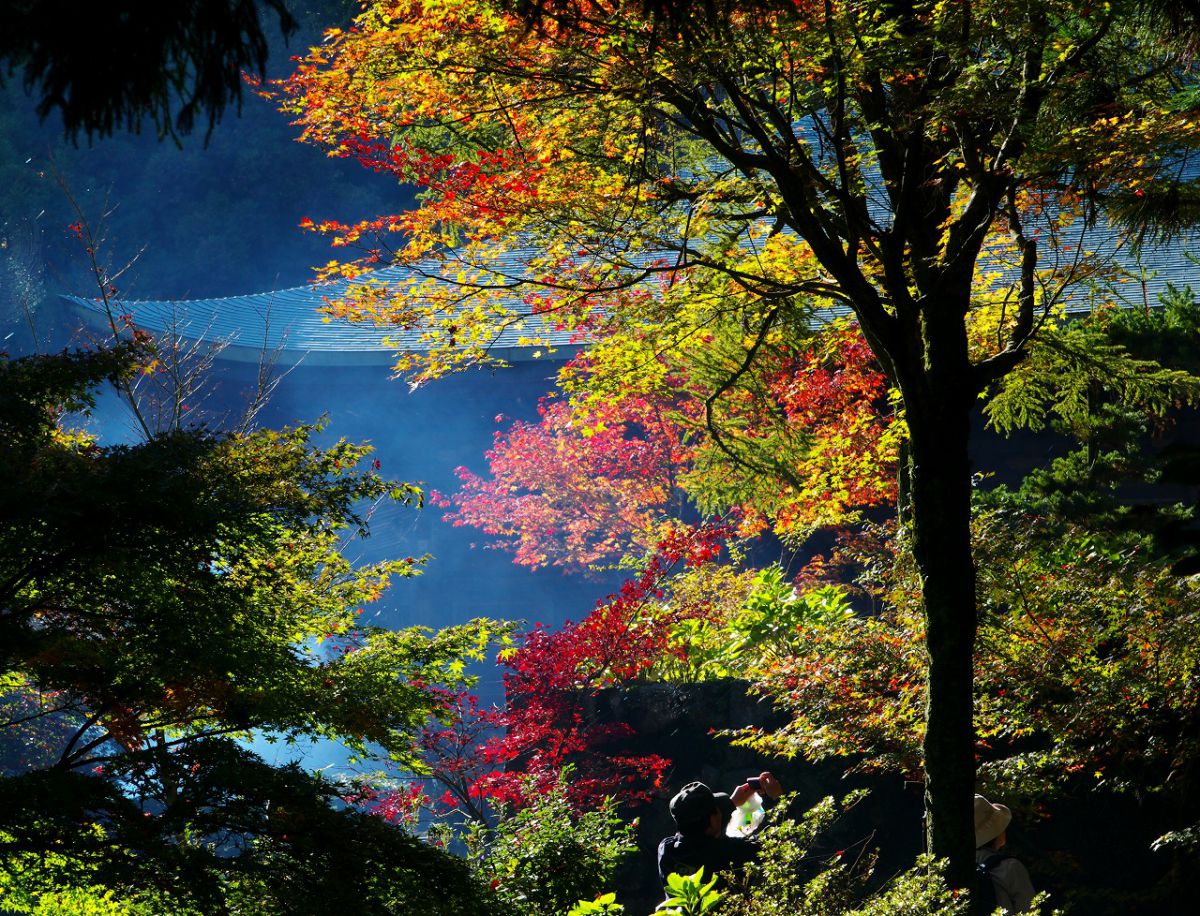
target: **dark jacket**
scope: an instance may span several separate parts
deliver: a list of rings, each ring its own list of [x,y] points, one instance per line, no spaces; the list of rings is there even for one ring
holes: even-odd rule
[[[658,849],[658,867],[659,875],[665,887],[667,876],[673,873],[691,875],[703,866],[706,881],[719,872],[741,867],[756,858],[758,845],[749,839],[724,835],[713,837],[705,835],[697,836],[685,836],[679,833],[661,840]]]

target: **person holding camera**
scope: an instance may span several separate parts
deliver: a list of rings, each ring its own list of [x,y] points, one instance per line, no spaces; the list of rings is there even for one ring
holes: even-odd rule
[[[670,874],[693,874],[702,866],[707,877],[741,867],[757,856],[757,845],[751,837],[728,829],[734,812],[757,794],[765,800],[775,801],[783,792],[779,782],[770,772],[763,772],[736,787],[732,793],[714,792],[702,782],[692,782],[685,786],[670,801],[670,811],[678,832],[662,840],[658,847],[658,872],[664,887]]]

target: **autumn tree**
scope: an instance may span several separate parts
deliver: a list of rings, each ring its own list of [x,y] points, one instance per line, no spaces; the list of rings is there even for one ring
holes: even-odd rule
[[[424,808],[442,816],[452,809],[464,819],[489,827],[507,811],[538,804],[538,798],[561,789],[579,810],[599,809],[609,800],[630,807],[650,802],[672,762],[658,754],[629,754],[627,744],[634,731],[627,723],[600,721],[590,703],[603,687],[661,678],[666,671],[689,668],[688,648],[674,638],[677,625],[727,617],[750,576],[713,563],[726,552],[734,530],[729,524],[711,522],[695,527],[676,522],[665,526],[639,574],[623,583],[619,591],[599,601],[589,615],[553,630],[537,625],[499,653],[506,699],[504,709],[481,705],[477,697],[461,692],[450,698],[453,714],[449,722],[430,725],[420,737],[426,781],[441,787],[428,793],[402,777],[391,789],[365,784],[362,799],[372,811],[397,822],[411,822],[414,810]]]
[[[464,467],[456,469],[461,485],[452,497],[435,496],[440,505],[454,510],[445,517],[456,525],[471,525],[493,537],[492,545],[511,551],[518,566],[580,568],[611,564],[625,555],[646,553],[681,497],[675,480],[684,462],[683,429],[668,416],[670,404],[637,395],[599,403],[594,409],[576,410],[567,399],[542,399],[538,423],[514,422],[502,433],[498,432],[486,457],[490,474],[486,479]]]
[[[499,334],[519,325],[535,338],[539,321],[585,334],[601,315],[627,339],[652,339],[660,351],[686,344],[720,315],[741,327],[741,366],[810,328],[825,308],[851,312],[900,399],[908,437],[903,506],[921,586],[928,658],[928,696],[923,745],[931,849],[952,859],[954,879],[966,881],[971,865],[975,749],[972,722],[972,660],[976,628],[976,581],[971,539],[971,413],[1026,356],[1071,290],[1103,273],[1119,229],[1091,236],[1102,205],[1114,204],[1136,226],[1152,203],[1189,197],[1180,170],[1197,138],[1194,67],[1182,42],[1161,42],[1132,3],[798,2],[785,8],[757,4],[686,16],[678,29],[650,19],[640,4],[606,0],[551,6],[535,30],[491,0],[372,3],[348,32],[332,32],[284,87],[305,137],[425,189],[412,212],[351,225],[323,224],[344,245],[362,245],[369,263],[389,257],[420,268],[392,290],[369,284],[330,306],[333,314],[421,331],[434,356],[405,355],[399,367],[430,377],[461,363],[484,360]],[[613,358],[613,379],[638,369]]]

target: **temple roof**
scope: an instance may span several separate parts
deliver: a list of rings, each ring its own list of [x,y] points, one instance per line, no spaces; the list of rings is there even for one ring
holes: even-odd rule
[[[379,326],[372,322],[330,318],[319,310],[330,300],[343,296],[351,285],[405,281],[414,275],[407,268],[391,267],[368,272],[353,281],[337,280],[261,293],[204,299],[122,300],[112,307],[129,316],[135,325],[155,334],[171,331],[186,339],[226,343],[222,358],[256,362],[264,351],[278,354],[278,362],[286,366],[302,361],[307,365],[390,364],[398,352],[428,349],[418,329]],[[528,319],[499,332],[490,353],[509,362],[534,358],[548,345],[556,348],[573,346],[570,332],[548,330],[516,296],[515,305]],[[96,299],[64,294],[62,298],[75,305],[89,324],[106,328],[108,319],[103,303]],[[536,335],[541,342],[535,346],[521,340]]]
[[[327,300],[342,297],[352,281],[338,280],[263,293],[206,299],[122,300],[115,306],[132,317],[133,323],[155,334],[173,330],[186,339],[225,342],[222,358],[256,362],[264,351],[275,353],[280,364],[339,365],[393,362],[398,352],[428,349],[418,329],[378,326],[372,322],[331,319],[319,311]],[[1154,305],[1170,285],[1181,289],[1198,278],[1197,263],[1186,255],[1186,240],[1141,251],[1136,265],[1128,255],[1117,256],[1127,275],[1113,286],[1119,301],[1128,307]],[[574,351],[570,332],[548,330],[521,297],[513,295],[513,307],[528,318],[500,332],[490,352],[495,356],[512,362],[540,357],[547,345]],[[107,326],[103,305],[95,299],[64,294],[92,325]],[[366,273],[352,283],[410,281],[415,275],[410,268],[390,267]],[[1092,308],[1091,298],[1085,289],[1066,303],[1069,311],[1082,312]],[[849,313],[843,306],[818,311],[818,319]],[[521,339],[537,336],[537,345]]]

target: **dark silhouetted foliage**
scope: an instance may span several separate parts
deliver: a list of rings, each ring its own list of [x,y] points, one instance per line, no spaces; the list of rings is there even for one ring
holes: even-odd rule
[[[106,136],[123,129],[138,131],[147,119],[161,137],[190,133],[199,116],[206,116],[210,132],[230,103],[241,103],[243,69],[262,73],[268,56],[268,40],[259,8],[276,13],[283,34],[293,33],[298,24],[283,0],[179,0],[167,3],[143,0],[96,4],[51,0],[14,0],[5,4],[4,26],[0,33],[0,64],[6,63],[10,73],[20,68],[26,88],[39,96],[38,113],[43,118],[58,110],[67,136]]]

